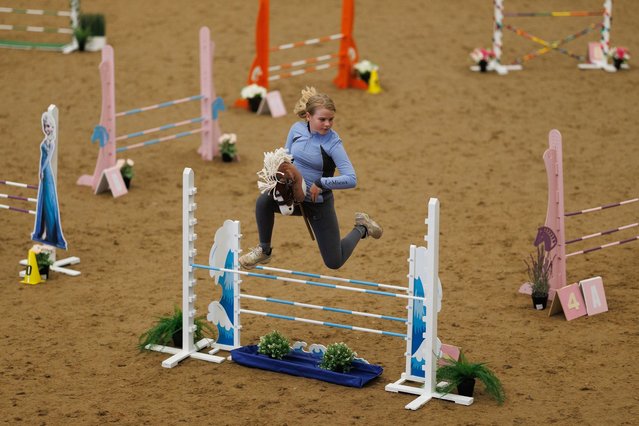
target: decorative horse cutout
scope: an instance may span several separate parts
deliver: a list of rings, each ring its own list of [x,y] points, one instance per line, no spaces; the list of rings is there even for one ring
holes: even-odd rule
[[[534,242],[534,246],[538,246],[542,243],[544,244],[544,248],[547,253],[554,248],[557,244],[557,238],[555,234],[550,227],[543,226],[538,228],[538,231]]]
[[[262,170],[257,173],[258,177],[258,187],[261,193],[269,193],[278,204],[280,211],[283,215],[292,215],[295,210],[295,205],[299,206],[301,212],[312,239],[314,240],[314,235],[304,211],[301,203],[304,201],[306,194],[306,184],[301,174],[292,162],[292,156],[283,148],[278,148],[275,151],[264,153],[264,166]]]

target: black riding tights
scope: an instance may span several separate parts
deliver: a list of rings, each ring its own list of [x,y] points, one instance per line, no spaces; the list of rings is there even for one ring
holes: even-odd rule
[[[340,232],[337,218],[334,207],[334,199],[332,193],[324,193],[323,203],[302,202],[302,206],[314,233],[321,255],[326,266],[331,269],[338,269],[345,263],[352,253],[360,240],[365,234],[363,227],[354,227],[344,238],[340,240]],[[273,232],[275,213],[281,213],[278,206],[270,194],[261,194],[256,201],[256,220],[258,229],[260,245],[263,249],[268,251],[271,246],[271,240]],[[301,216],[301,209],[296,205],[293,215]]]

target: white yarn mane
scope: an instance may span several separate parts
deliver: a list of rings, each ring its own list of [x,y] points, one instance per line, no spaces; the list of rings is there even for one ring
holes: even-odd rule
[[[284,162],[292,163],[292,157],[285,148],[279,148],[274,151],[264,153],[264,166],[261,171],[257,172],[258,178],[257,184],[260,191],[262,193],[273,190],[277,183],[277,171],[280,165]]]

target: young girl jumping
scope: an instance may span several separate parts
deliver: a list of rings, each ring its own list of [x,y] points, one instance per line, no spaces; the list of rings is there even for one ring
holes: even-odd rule
[[[333,190],[349,189],[356,187],[356,174],[339,136],[332,128],[336,109],[334,103],[327,95],[319,93],[313,88],[306,87],[294,109],[294,113],[303,120],[292,125],[286,141],[285,148],[293,157],[293,163],[301,174],[306,184],[306,196],[303,202],[295,207],[293,215],[300,216],[303,211],[311,226],[324,262],[328,268],[338,269],[347,261],[360,240],[368,236],[379,240],[383,231],[381,227],[365,213],[355,213],[355,226],[342,240],[334,205]],[[252,269],[258,264],[264,264],[270,262],[272,253],[271,240],[274,224],[274,213],[280,213],[280,208],[270,192],[264,192],[257,199],[255,213],[259,236],[259,245],[240,257],[239,262],[245,269]],[[339,171],[339,176],[334,176],[336,167]]]

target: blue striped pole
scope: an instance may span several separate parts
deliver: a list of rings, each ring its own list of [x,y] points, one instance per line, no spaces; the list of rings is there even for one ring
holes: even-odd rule
[[[282,277],[274,275],[263,274],[248,272],[245,271],[195,264],[190,265],[195,268],[205,269],[223,272],[235,273],[252,277],[269,279],[315,286],[327,288],[351,291],[382,296],[416,300],[424,300],[424,298],[415,296],[387,292],[374,290],[370,290],[351,287],[319,282]]]
[[[133,149],[155,144],[166,141],[176,139],[195,134],[202,132],[202,128],[196,129],[160,138],[153,139],[145,142],[140,143],[118,148],[116,149],[116,153],[117,153]]]
[[[168,107],[183,103],[202,99],[204,95],[196,95],[176,100],[169,101],[140,108],[137,108],[122,112],[116,113],[116,117],[131,115],[152,110]]]
[[[247,294],[241,294],[240,297],[243,298],[267,302],[276,303],[313,309],[328,311],[358,316],[362,316],[380,319],[402,322],[403,323],[407,323],[407,319],[403,318],[365,312],[349,310],[318,305],[309,304],[267,297],[258,296]]]
[[[309,277],[316,278],[333,280],[355,284],[383,288],[398,289],[396,290],[408,291],[408,288],[400,286],[386,284],[382,284],[373,282],[357,280],[311,273],[297,271],[293,270],[289,270],[278,268],[257,265],[256,268],[262,270],[289,274]]]
[[[244,309],[240,309],[241,313],[251,314],[286,320],[295,321],[318,325],[364,332],[389,336],[399,337],[405,339],[408,337],[404,334],[374,329],[366,328],[343,324],[320,321],[309,319],[289,316]]]
[[[140,131],[127,134],[116,138],[116,141],[124,140],[142,136],[156,132],[163,131],[182,126],[190,124],[198,123],[203,121],[205,119],[202,117],[197,117],[191,119],[182,121],[180,122],[172,123],[157,127]]]

